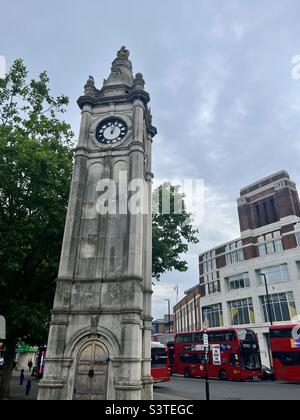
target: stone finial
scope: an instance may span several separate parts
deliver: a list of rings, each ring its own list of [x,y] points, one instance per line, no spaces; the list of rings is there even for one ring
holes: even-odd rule
[[[132,64],[129,58],[129,52],[124,45],[117,53],[117,58],[113,61],[110,75],[103,85],[104,88],[111,87],[109,86],[125,85],[131,88],[133,84],[134,79],[132,71]]]
[[[123,59],[128,60],[129,58],[130,53],[128,49],[127,50],[125,46],[122,46],[120,50],[118,51],[117,56],[119,59]]]
[[[134,80],[134,89],[138,89],[143,90],[145,87],[145,81],[142,74],[141,73],[137,73]]]
[[[84,88],[85,90],[85,95],[88,96],[93,96],[95,88],[95,84],[94,79],[92,76],[89,76],[89,78]]]
[[[248,203],[246,202],[248,202],[246,197],[239,197],[237,200],[237,201],[239,207],[244,205]]]

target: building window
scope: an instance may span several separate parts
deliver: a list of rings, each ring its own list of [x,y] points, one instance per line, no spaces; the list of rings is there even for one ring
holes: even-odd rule
[[[252,298],[248,298],[246,299],[238,300],[230,302],[229,303],[231,315],[231,324],[234,325],[238,325],[255,324],[255,319],[253,303]]]
[[[261,236],[258,238],[259,248],[259,256],[263,256],[276,253],[283,252],[283,247],[280,232],[278,231],[265,235]]]
[[[192,331],[193,330],[195,329],[194,320],[194,303],[193,301],[190,305],[190,315],[191,323],[190,327]]]
[[[226,246],[226,251],[225,249],[226,255],[226,263],[227,265],[234,264],[238,262],[244,261],[244,255],[241,241],[237,242],[235,242],[231,244]]]
[[[177,331],[181,331],[181,325],[180,321],[181,319],[180,315],[178,315],[177,322]]]
[[[267,199],[255,205],[256,224],[258,228],[259,227],[273,223],[277,222],[278,220],[278,216],[277,214],[275,202],[273,198],[269,199]]]
[[[295,237],[296,235],[297,245],[300,246],[300,232],[296,232]]]
[[[216,266],[216,258],[211,257],[210,253],[205,256],[203,267],[204,265],[204,273],[209,273],[213,271],[216,271],[217,267]]]
[[[208,283],[208,293],[209,295],[217,293],[220,293],[221,291],[220,281],[216,281]]]
[[[295,317],[297,317],[297,312],[293,292],[283,293],[270,295],[270,309],[273,322],[278,322],[291,321]],[[266,322],[270,322],[269,312],[267,299],[266,295],[261,297],[261,302],[263,310],[264,320]]]
[[[264,277],[259,274],[265,274],[267,279],[268,284],[277,284],[287,282],[289,282],[289,275],[288,268],[287,264],[282,264],[284,265],[281,265],[270,267],[260,270],[257,271],[257,282],[258,286],[263,286],[264,284]]]
[[[260,211],[260,209],[259,205],[257,205],[255,206],[256,216],[256,223],[258,227],[262,226]]]
[[[202,310],[202,317],[203,321],[207,321],[209,329],[210,328],[215,328],[222,327],[224,326],[224,322],[222,304],[215,304],[217,305],[212,305],[207,307],[203,307]]]
[[[225,279],[227,291],[232,291],[241,289],[248,288],[250,287],[250,283],[249,274],[247,273],[243,273],[241,274],[229,277]]]

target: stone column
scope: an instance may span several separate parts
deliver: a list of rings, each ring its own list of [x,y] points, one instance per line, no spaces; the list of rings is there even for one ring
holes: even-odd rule
[[[75,159],[73,176],[72,180],[67,218],[70,222],[66,224],[64,235],[57,286],[48,343],[44,378],[39,385],[39,394],[38,399],[43,400],[55,400],[62,399],[64,394],[64,389],[67,378],[62,377],[64,346],[66,340],[68,325],[68,316],[70,309],[72,281],[74,274],[74,267],[76,267],[76,255],[80,225],[78,221],[81,217],[81,212],[84,196],[87,165],[87,158],[83,155],[77,152]]]
[[[66,223],[65,229],[58,277],[61,278],[73,279],[74,275],[74,270],[76,266],[76,252],[78,247],[78,243],[80,230],[80,224],[82,208],[84,200],[87,169],[87,158],[83,152],[77,151],[74,164],[74,168],[72,182],[71,186],[67,216],[68,223]]]
[[[123,315],[122,323],[122,353],[120,363],[120,373],[119,377],[123,379],[115,385],[117,399],[130,400],[140,400],[142,388],[141,377],[142,351],[142,331],[143,325],[142,321],[143,305],[143,256],[143,239],[144,235],[143,214],[133,214],[129,212],[128,216],[129,220],[128,267],[128,276],[134,278],[140,278],[140,283],[136,287],[135,296],[130,302],[125,302],[131,306],[129,313]],[[129,182],[143,179],[144,174],[143,169],[144,156],[143,133],[143,104],[138,100],[134,102],[133,117],[134,121],[133,134],[134,141],[132,142],[129,154]]]
[[[143,299],[144,313],[143,346],[143,354],[142,373],[143,391],[142,400],[153,400],[153,380],[151,374],[151,336],[152,328],[151,330],[152,322],[152,293],[153,295],[152,286],[152,185],[153,175],[151,171],[152,138],[149,135],[146,140],[146,155],[148,159],[145,162],[145,174],[148,202],[147,214],[144,215],[144,230],[146,233],[144,236],[144,246],[143,244],[144,253],[143,257],[144,261],[144,297]]]
[[[92,112],[92,108],[90,104],[85,104],[82,110],[81,115],[82,115],[80,129],[79,135],[78,148],[82,147],[86,147],[88,146],[89,134]]]

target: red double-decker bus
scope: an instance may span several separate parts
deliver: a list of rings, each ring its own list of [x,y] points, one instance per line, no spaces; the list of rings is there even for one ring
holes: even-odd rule
[[[170,368],[168,355],[168,351],[167,346],[157,342],[151,342],[151,374],[155,383],[166,382],[170,381]]]
[[[257,336],[252,330],[248,329],[220,329],[207,332],[209,341],[208,362],[208,376],[211,378],[218,378],[222,380],[245,380],[263,377],[260,352]],[[198,332],[178,333],[175,338],[174,351],[174,369],[175,373],[183,375],[186,377],[198,377],[203,378],[206,376],[205,359],[205,352],[203,338],[203,330]]]
[[[300,325],[283,325],[279,326],[274,326],[270,327],[270,345],[272,353],[275,377],[280,380],[295,382],[300,382]]]

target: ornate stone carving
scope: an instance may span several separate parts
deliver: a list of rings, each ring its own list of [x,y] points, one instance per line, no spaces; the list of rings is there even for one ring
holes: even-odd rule
[[[84,92],[85,96],[94,96],[95,91],[95,87],[94,78],[91,76],[89,76],[89,78],[84,88],[85,91]]]
[[[143,90],[145,87],[145,81],[142,74],[141,73],[137,73],[134,80],[134,89],[141,90]]]
[[[245,197],[240,197],[241,198],[238,198],[237,202],[239,207],[240,206],[247,204],[247,198]]]
[[[277,191],[281,189],[286,187],[286,185],[285,181],[282,181],[275,183],[274,187],[275,189],[275,191]]]

